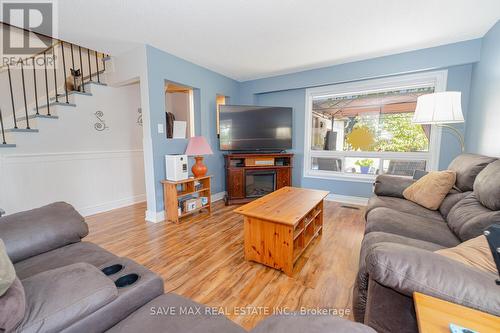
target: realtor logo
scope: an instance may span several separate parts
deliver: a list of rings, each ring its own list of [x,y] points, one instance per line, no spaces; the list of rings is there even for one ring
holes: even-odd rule
[[[45,51],[52,43],[52,37],[55,33],[55,15],[56,5],[54,0],[38,1],[34,0],[27,2],[26,1],[2,0],[2,21],[10,25],[10,27],[3,24],[3,51],[4,55],[32,55]]]

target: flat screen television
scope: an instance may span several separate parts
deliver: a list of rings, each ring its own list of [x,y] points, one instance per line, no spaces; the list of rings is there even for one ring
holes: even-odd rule
[[[220,150],[229,151],[280,151],[292,148],[292,123],[293,109],[288,107],[247,106],[237,105],[221,105],[219,110]]]

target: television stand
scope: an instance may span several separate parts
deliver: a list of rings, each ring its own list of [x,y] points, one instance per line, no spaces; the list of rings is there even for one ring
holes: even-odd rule
[[[226,192],[227,194],[225,198],[226,205],[246,203],[286,186],[291,186],[292,182],[292,164],[293,154],[286,153],[255,152],[251,153],[235,153],[225,154]]]

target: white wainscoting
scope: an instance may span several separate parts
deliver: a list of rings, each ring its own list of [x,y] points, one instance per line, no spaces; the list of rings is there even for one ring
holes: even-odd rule
[[[145,201],[145,187],[143,154],[142,150],[122,150],[118,151],[71,152],[63,153],[20,154],[0,155],[0,206],[9,214],[41,206],[56,201],[64,201],[73,205],[82,215],[86,216],[139,202]]]

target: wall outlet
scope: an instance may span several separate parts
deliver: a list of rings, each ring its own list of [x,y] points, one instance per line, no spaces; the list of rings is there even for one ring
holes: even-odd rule
[[[163,134],[164,133],[164,129],[163,124],[158,124],[158,132],[159,134]]]

